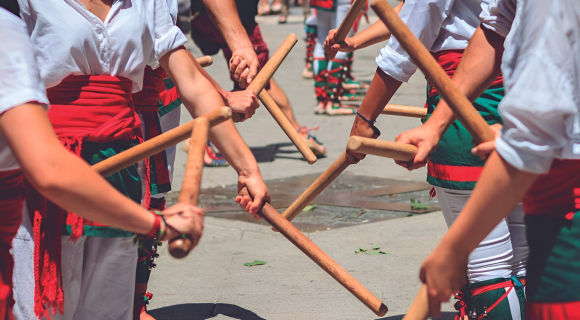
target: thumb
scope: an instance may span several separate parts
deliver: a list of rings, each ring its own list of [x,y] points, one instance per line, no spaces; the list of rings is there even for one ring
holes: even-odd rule
[[[260,193],[256,193],[258,194],[254,195],[252,204],[249,211],[251,214],[259,218],[258,213],[264,203],[264,195]]]

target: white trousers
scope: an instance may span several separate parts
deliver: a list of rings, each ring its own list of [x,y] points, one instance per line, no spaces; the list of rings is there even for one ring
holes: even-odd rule
[[[314,58],[324,58],[324,52],[323,45],[330,30],[333,29],[337,29],[340,25],[345,17],[351,5],[351,0],[334,0],[337,2],[335,12],[331,12],[322,10],[317,10],[316,22],[317,26],[317,40],[313,54]],[[342,52],[338,52],[335,58],[343,60],[346,59],[346,53]],[[351,29],[349,33],[349,37],[354,35],[354,30]]]
[[[524,219],[524,213],[521,204],[520,203],[508,217],[500,222],[469,256],[468,261],[468,275],[469,279],[472,283],[479,282],[496,278],[508,278],[512,276],[525,276],[526,272],[525,267],[527,260],[529,250],[526,239]],[[437,198],[447,224],[449,227],[455,221],[473,191],[467,190],[457,190],[435,187]]]
[[[132,238],[115,238],[89,237],[83,236],[75,243],[69,242],[69,236],[62,236],[62,264],[63,282],[65,297],[65,315],[58,313],[50,318],[54,320],[131,320],[132,316],[137,258],[137,247]],[[14,297],[16,302],[13,312],[16,320],[37,320],[34,311],[34,269],[33,258],[34,246],[30,222],[26,213],[23,222],[13,243],[14,249],[13,253],[15,261],[14,278]]]

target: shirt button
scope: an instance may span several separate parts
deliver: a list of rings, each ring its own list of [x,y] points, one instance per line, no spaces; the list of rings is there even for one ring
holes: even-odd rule
[[[96,32],[97,34],[101,34],[102,30],[101,28],[96,28]]]

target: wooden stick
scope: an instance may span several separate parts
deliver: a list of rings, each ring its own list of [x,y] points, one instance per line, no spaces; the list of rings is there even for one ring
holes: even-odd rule
[[[156,154],[188,138],[192,131],[195,122],[192,121],[168,131],[123,152],[102,161],[92,166],[92,168],[105,177],[109,175]],[[222,123],[231,117],[231,109],[228,107],[221,107],[221,108],[203,116],[210,121],[210,126],[214,126]]]
[[[423,284],[409,309],[408,313],[403,317],[403,320],[423,320],[428,318],[430,313],[429,312],[429,307],[427,291],[427,285]]]
[[[269,112],[298,150],[309,164],[314,164],[317,160],[317,158],[309,147],[304,139],[300,135],[296,130],[282,111],[267,91],[264,90],[259,93],[259,98]]]
[[[213,64],[213,61],[211,56],[204,56],[196,59],[199,64],[204,68]]]
[[[472,136],[477,143],[488,141],[495,139],[495,135],[481,115],[476,110],[470,102],[459,90],[430,53],[404,23],[385,0],[373,0],[371,6],[377,15],[389,29],[412,59],[415,64],[419,67],[429,81],[434,85],[453,111],[459,120]]]
[[[380,114],[386,114],[390,115],[410,117],[419,118],[423,118],[423,119],[427,118],[427,108],[400,105],[392,104],[388,104],[383,110]]]
[[[193,120],[194,124],[191,134],[190,145],[180,193],[178,199],[178,203],[186,203],[197,207],[203,168],[204,164],[203,160],[208,138],[208,132],[210,125],[210,121],[204,117],[200,117]],[[193,248],[193,241],[191,238],[182,236],[169,241],[169,251],[172,256],[179,259],[183,258],[188,255]]]
[[[268,62],[264,65],[260,71],[252,81],[248,87],[253,91],[256,96],[260,94],[260,93],[273,75],[276,71],[285,58],[289,53],[298,40],[297,36],[293,33],[288,36],[274,54],[269,58]],[[232,116],[233,122],[239,122],[246,116],[243,114],[234,113]]]
[[[346,159],[346,153],[342,153],[332,164],[329,168],[328,168],[316,179],[314,183],[307,188],[281,215],[289,221],[291,221],[334,180],[349,166],[349,164]]]
[[[270,204],[266,203],[261,211],[261,217],[279,231],[291,242],[324,270],[357,298],[378,316],[383,316],[387,313],[388,309],[383,303],[343,268],[325,253],[288,221],[281,216]],[[248,195],[246,188],[241,191],[241,195]]]
[[[335,43],[339,43],[344,41],[348,35],[354,24],[358,16],[365,4],[366,4],[367,0],[355,0],[352,4],[347,13],[341,24],[337,30],[335,37]],[[332,60],[335,55],[331,56],[326,56],[326,60]]]
[[[355,136],[351,136],[348,141],[347,145],[347,149],[354,152],[366,154],[370,154],[402,161],[408,161],[413,160],[417,152],[417,148],[413,145],[400,143]]]

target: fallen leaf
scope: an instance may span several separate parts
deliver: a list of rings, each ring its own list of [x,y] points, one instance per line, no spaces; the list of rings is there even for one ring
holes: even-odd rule
[[[244,263],[244,266],[252,267],[253,266],[265,265],[268,262],[257,260],[256,260],[253,262]]]
[[[416,201],[413,199],[411,199],[411,206],[412,210],[424,210],[428,209],[428,207],[420,202],[421,201]]]
[[[317,207],[316,205],[308,205],[301,211],[303,212],[307,212],[311,211]]]

